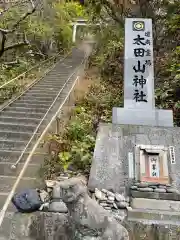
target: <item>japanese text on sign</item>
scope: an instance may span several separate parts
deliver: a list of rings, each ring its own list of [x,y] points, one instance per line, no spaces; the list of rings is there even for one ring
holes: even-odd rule
[[[159,161],[158,157],[153,156],[149,158],[150,164],[150,176],[153,177],[159,177]]]
[[[134,87],[134,94],[133,99],[137,102],[148,102],[147,98],[147,94],[144,90],[144,86],[147,84],[147,80],[144,75],[145,71],[146,73],[146,68],[151,65],[151,61],[148,57],[151,57],[151,50],[148,48],[145,49],[145,46],[151,45],[151,42],[149,38],[151,37],[151,33],[149,31],[145,31],[145,22],[141,21],[140,22],[136,21],[133,22],[133,31],[137,31],[137,35],[138,36],[133,39],[134,50],[133,48],[134,57],[137,58],[136,64],[133,68],[134,72],[134,76],[132,80],[132,84]],[[139,59],[143,57],[143,60]],[[146,57],[148,58],[146,60],[145,57]]]
[[[154,92],[154,84],[153,49],[152,21],[152,19],[132,18],[126,18],[125,23],[125,55],[124,53],[125,58],[124,71],[124,107],[128,109],[155,109]]]

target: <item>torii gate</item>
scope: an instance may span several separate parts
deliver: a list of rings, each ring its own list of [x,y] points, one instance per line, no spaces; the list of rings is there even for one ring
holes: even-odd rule
[[[77,20],[69,24],[73,26],[73,32],[72,41],[75,42],[76,40],[76,39],[77,26],[81,26],[92,25],[96,25],[94,26],[99,25],[100,25],[100,23],[94,24],[90,24],[86,23],[89,21],[85,19],[77,19]]]

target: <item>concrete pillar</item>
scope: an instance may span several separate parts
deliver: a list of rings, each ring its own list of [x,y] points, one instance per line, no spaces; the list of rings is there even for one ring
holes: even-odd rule
[[[77,28],[77,24],[74,24],[73,27],[73,34],[72,38],[73,44],[76,40],[76,34]]]

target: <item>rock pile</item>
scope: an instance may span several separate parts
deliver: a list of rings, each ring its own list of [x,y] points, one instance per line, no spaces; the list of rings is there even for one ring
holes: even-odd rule
[[[169,184],[152,183],[143,182],[141,183],[135,183],[132,187],[131,185],[131,190],[135,191],[146,192],[151,192],[168,193],[175,193],[179,194],[179,191]]]
[[[129,197],[125,197],[124,195],[118,193],[114,193],[105,189],[100,190],[96,188],[92,193],[92,190],[89,194],[92,199],[96,200],[98,204],[104,208],[106,210],[112,213],[117,220],[122,221],[126,216],[126,209],[128,209],[129,205]],[[45,190],[41,190],[40,194],[41,200],[43,203],[40,209],[40,210],[45,211],[64,213],[65,213],[69,212],[64,202],[61,200],[60,195],[60,190],[59,185],[60,181],[62,181],[71,178],[66,175],[62,175],[57,179],[59,180],[50,180],[46,181],[46,192]],[[87,181],[86,180],[86,179],[82,176],[83,180]]]
[[[116,219],[116,220],[120,221],[120,222],[124,220],[124,219],[127,215],[127,209],[130,208],[130,204],[129,197],[125,197],[124,195],[118,193],[114,193],[105,189],[100,190],[96,188],[93,193],[92,190],[90,196],[90,197],[98,202],[98,204],[111,213]]]
[[[109,210],[126,209],[128,206],[129,208],[129,198],[124,196],[124,195],[118,193],[114,193],[105,189],[100,190],[96,188],[94,192],[91,194],[91,198],[97,201],[104,209]]]

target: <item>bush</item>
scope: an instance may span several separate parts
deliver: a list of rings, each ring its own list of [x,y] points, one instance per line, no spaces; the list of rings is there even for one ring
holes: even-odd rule
[[[116,86],[110,85],[103,81],[99,83],[94,83],[90,88],[88,92],[83,99],[77,101],[76,106],[72,114],[72,118],[66,126],[65,131],[63,135],[53,135],[49,136],[48,140],[49,144],[53,141],[55,141],[57,146],[55,156],[51,154],[51,158],[46,161],[44,169],[44,176],[48,176],[46,177],[49,178],[59,173],[59,171],[64,171],[68,169],[72,169],[76,171],[82,171],[89,174],[93,153],[94,151],[96,135],[98,127],[99,121],[104,122],[111,122],[112,108],[114,106],[122,106],[122,90]]]

